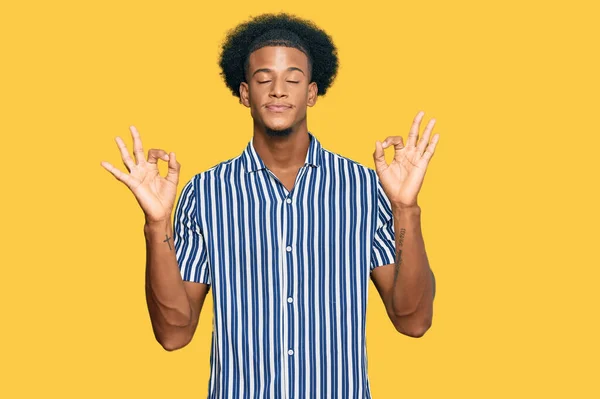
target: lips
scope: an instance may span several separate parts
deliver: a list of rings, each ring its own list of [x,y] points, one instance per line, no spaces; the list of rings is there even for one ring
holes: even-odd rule
[[[286,110],[291,108],[291,106],[286,104],[269,104],[265,107],[271,111],[276,112],[282,112]]]

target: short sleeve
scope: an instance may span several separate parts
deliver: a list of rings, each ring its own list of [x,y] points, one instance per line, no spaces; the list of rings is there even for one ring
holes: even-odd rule
[[[377,188],[374,195],[376,198],[372,201],[376,206],[375,212],[377,213],[376,222],[371,254],[371,263],[370,268],[371,272],[375,268],[379,266],[395,263],[396,254],[395,247],[395,235],[391,205],[384,191],[378,176],[375,172]]]
[[[174,236],[174,245],[177,259],[181,275],[183,280],[207,284],[211,284],[211,279],[206,244],[202,230],[198,220],[197,197],[196,187],[198,174],[196,175],[184,186],[180,195],[176,208],[173,228]]]

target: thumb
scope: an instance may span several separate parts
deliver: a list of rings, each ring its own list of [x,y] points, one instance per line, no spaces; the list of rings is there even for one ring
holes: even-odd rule
[[[168,154],[168,172],[166,177],[166,181],[167,180],[177,185],[179,180],[179,176],[180,166],[179,162],[177,162],[174,151]]]
[[[376,148],[374,154],[373,154],[375,165],[377,171],[381,171],[385,170],[388,166],[388,165],[385,159],[385,154],[383,148],[383,147],[380,141],[376,141]]]

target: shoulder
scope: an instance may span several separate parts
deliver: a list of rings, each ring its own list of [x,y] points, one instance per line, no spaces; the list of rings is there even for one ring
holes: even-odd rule
[[[240,160],[242,155],[237,155],[239,156],[222,161],[215,165],[207,169],[192,176],[185,185],[197,185],[196,189],[198,189],[201,182],[212,179],[216,177],[218,178],[221,173],[231,168],[237,168],[241,167]]]
[[[196,201],[208,192],[211,192],[211,186],[217,185],[222,183],[222,173],[228,169],[242,167],[239,164],[240,155],[236,157],[223,161],[201,172],[197,173],[188,179],[183,185],[181,189],[181,197],[187,201]]]
[[[221,162],[196,175],[198,178],[202,178],[211,177],[217,175],[223,171],[230,168],[237,168],[241,166],[240,163],[242,154],[237,156]]]
[[[326,164],[331,165],[335,164],[344,166],[346,168],[354,171],[363,174],[371,180],[371,184],[377,181],[378,177],[375,170],[362,164],[359,162],[327,149],[323,148],[323,152],[324,160]]]

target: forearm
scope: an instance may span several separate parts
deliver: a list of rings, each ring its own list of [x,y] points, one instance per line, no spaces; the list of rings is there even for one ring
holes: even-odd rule
[[[157,224],[145,223],[144,230],[146,245],[146,272],[145,277],[146,283],[145,287],[148,308],[155,333],[159,341],[163,342],[169,336],[173,334],[181,334],[182,328],[189,325],[191,320],[191,306],[182,280],[177,261],[173,241],[172,226],[170,220]]]
[[[392,208],[394,220],[396,255],[392,295],[392,308],[396,317],[402,317],[412,314],[418,309],[431,308],[433,299],[433,276],[429,266],[424,244],[421,228],[421,210],[419,206],[408,208],[403,208],[393,205]]]

